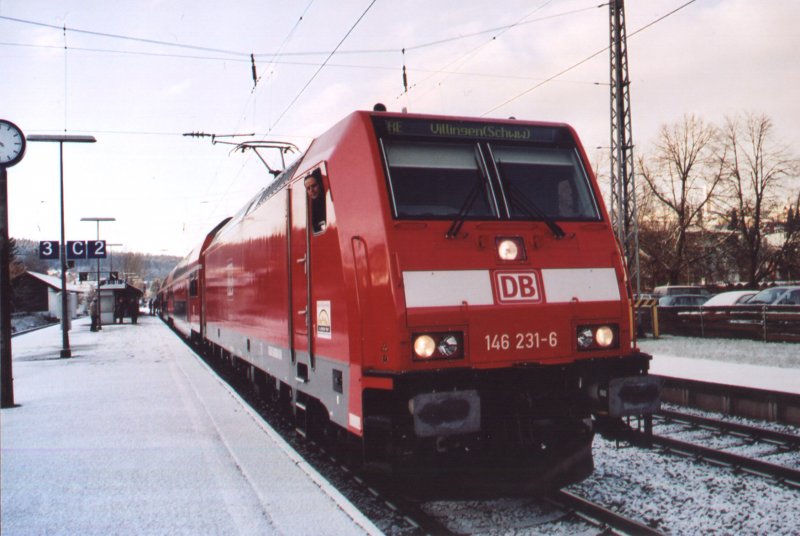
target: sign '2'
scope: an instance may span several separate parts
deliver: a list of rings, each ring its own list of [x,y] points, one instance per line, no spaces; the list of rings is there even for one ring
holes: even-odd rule
[[[498,303],[539,303],[543,301],[541,289],[540,277],[537,271],[529,270],[531,271],[495,271],[493,280],[494,284],[495,298]]]
[[[95,259],[106,258],[106,242],[103,240],[91,240],[87,241],[67,241],[67,259]]]

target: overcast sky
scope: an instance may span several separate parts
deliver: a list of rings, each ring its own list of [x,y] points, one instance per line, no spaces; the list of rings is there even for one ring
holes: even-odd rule
[[[593,160],[601,161],[609,145],[609,58],[609,7],[590,0],[375,0],[238,0],[227,2],[204,0],[0,0],[0,117],[13,121],[28,134],[92,134],[98,143],[65,145],[64,161],[67,240],[95,239],[96,224],[79,221],[86,217],[115,217],[117,221],[101,224],[101,238],[123,245],[116,250],[184,255],[220,220],[234,212],[272,178],[252,154],[231,153],[229,147],[181,134],[196,131],[220,134],[257,132],[258,137],[292,142],[304,150],[310,141],[347,114],[383,101],[389,110],[568,122],[576,128]],[[776,132],[795,154],[800,153],[800,32],[800,0],[695,0],[661,0],[627,0],[626,8],[634,142],[642,152],[654,141],[659,127],[692,112],[713,123],[743,111],[765,113],[774,120]],[[59,240],[59,168],[57,143],[29,143],[25,160],[9,170],[10,236],[43,240]],[[254,54],[259,82],[254,90],[250,54]],[[402,66],[407,68],[409,92],[403,91]]]

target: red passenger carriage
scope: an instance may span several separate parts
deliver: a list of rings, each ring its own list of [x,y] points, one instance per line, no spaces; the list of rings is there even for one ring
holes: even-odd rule
[[[253,378],[276,388],[289,400],[303,432],[335,428],[359,439],[366,463],[396,472],[431,472],[469,477],[488,472],[516,475],[521,490],[557,486],[586,477],[591,471],[592,416],[613,417],[651,413],[658,405],[658,382],[647,375],[649,357],[638,352],[634,341],[626,272],[594,177],[575,133],[566,125],[356,111],[313,142],[305,154],[229,220],[209,234],[203,245],[174,272],[166,291],[177,297],[188,287],[186,321],[216,353],[247,364]],[[197,274],[199,287],[193,302],[190,274]]]

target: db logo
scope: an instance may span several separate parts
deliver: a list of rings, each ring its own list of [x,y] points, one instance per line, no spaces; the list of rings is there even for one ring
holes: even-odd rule
[[[501,272],[494,273],[494,286],[496,301],[499,303],[537,303],[541,302],[543,297],[540,290],[541,286],[538,272],[534,271],[518,272]]]

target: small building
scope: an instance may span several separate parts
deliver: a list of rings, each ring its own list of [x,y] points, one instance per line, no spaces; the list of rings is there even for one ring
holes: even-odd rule
[[[115,303],[121,298],[126,304],[135,303],[137,308],[144,292],[124,281],[114,280],[111,281],[103,281],[100,286],[100,300],[101,325],[114,323],[114,313]],[[125,316],[130,316],[126,311]]]
[[[14,278],[11,282],[12,298],[12,307],[15,312],[34,313],[47,313],[51,316],[60,319],[62,307],[61,298],[61,278],[31,271],[27,271]],[[70,318],[76,318],[80,294],[85,290],[81,286],[67,283],[68,299],[68,309]]]

